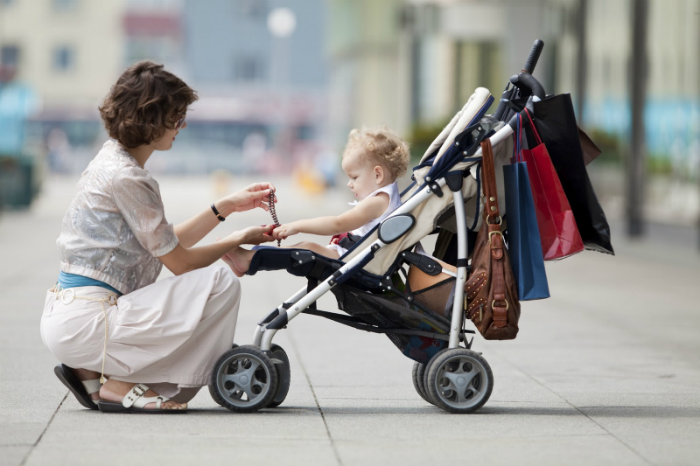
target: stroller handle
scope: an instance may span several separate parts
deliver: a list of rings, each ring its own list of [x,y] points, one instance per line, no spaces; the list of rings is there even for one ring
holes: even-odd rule
[[[534,71],[544,46],[544,42],[538,38],[534,42],[529,56],[522,71],[532,74]]]
[[[527,88],[531,91],[533,95],[537,97],[541,100],[545,100],[546,94],[544,88],[541,83],[528,72],[524,71],[518,75],[517,75],[515,84],[519,87],[523,86]],[[514,80],[511,78],[511,82]]]

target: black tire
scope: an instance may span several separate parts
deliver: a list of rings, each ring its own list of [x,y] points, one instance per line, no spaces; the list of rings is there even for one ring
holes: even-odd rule
[[[239,412],[254,412],[267,406],[272,400],[277,390],[278,380],[278,374],[269,356],[258,347],[250,345],[235,348],[223,354],[215,364],[211,381],[213,398],[222,406],[232,411]]]
[[[412,379],[414,387],[419,396],[427,402],[432,404],[425,390],[425,385],[424,380],[426,369],[426,364],[414,362],[412,373]]]
[[[449,412],[456,413],[471,413],[476,411],[486,403],[491,395],[493,388],[493,376],[490,366],[480,354],[463,348],[455,348],[441,351],[429,362],[426,387],[428,393],[435,405]]]
[[[266,407],[274,408],[282,404],[286,398],[290,388],[291,378],[291,370],[288,356],[283,348],[278,345],[272,344],[270,353],[271,358],[282,361],[282,363],[275,363],[274,366],[277,371],[278,377],[278,383],[276,392],[271,402]]]
[[[215,402],[220,406],[224,407],[214,394],[214,385],[210,383],[208,386],[209,391],[210,395]],[[231,348],[234,349],[240,346],[234,343]]]

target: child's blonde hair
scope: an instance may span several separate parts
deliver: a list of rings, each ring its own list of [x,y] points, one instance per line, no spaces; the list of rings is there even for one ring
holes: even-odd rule
[[[410,158],[409,145],[388,127],[383,126],[372,128],[353,129],[350,133],[348,142],[343,153],[343,158],[350,153],[359,152],[360,156],[369,161],[380,165],[387,169],[393,181],[404,174],[407,170]]]

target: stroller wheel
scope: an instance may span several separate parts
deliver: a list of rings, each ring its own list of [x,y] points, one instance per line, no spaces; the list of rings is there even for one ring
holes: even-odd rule
[[[214,385],[210,383],[208,386],[209,392],[212,398],[218,405],[223,407],[224,406],[218,399],[214,394],[214,389],[215,391]],[[240,345],[238,345],[234,343],[231,348],[236,348]]]
[[[426,364],[415,362],[413,366],[412,373],[412,378],[414,387],[416,391],[421,397],[421,398],[430,403],[433,404],[430,400],[428,395],[425,389],[425,380]]]
[[[256,346],[247,345],[232,349],[222,355],[216,363],[212,375],[212,394],[218,403],[232,411],[239,412],[253,412],[265,407],[271,402],[277,390],[278,380],[278,375],[271,358]]]
[[[266,406],[271,408],[276,407],[283,403],[289,391],[291,379],[291,371],[288,356],[283,348],[273,343],[270,354],[278,375],[278,383],[276,392],[271,402]]]
[[[462,348],[455,348],[441,351],[429,362],[426,389],[435,405],[447,411],[454,413],[471,413],[482,407],[490,397],[493,387],[493,376],[490,366],[482,356],[475,352]]]

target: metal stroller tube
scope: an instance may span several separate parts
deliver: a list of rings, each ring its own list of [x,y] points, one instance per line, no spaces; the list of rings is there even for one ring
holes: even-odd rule
[[[465,284],[467,280],[467,267],[464,265],[457,268],[457,274],[455,286],[454,297],[450,330],[449,348],[459,348],[460,336],[463,321],[464,307],[463,305]],[[452,192],[453,195],[456,220],[458,231],[457,239],[458,253],[458,265],[463,259],[465,263],[468,255],[466,217],[464,203],[461,188]]]

